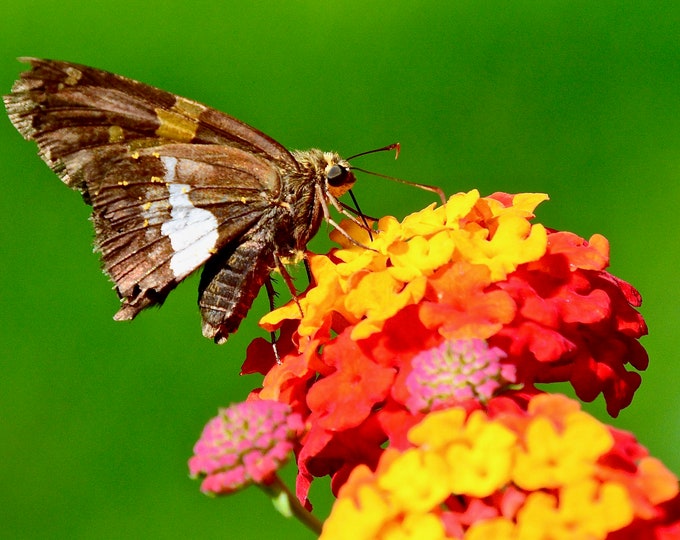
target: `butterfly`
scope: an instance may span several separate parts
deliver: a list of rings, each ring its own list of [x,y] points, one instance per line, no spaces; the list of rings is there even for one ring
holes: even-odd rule
[[[104,270],[112,280],[122,304],[113,319],[130,320],[147,307],[161,304],[178,284],[203,265],[198,298],[204,335],[220,344],[236,331],[272,270],[282,268],[282,263],[302,252],[324,219],[338,227],[329,214],[329,205],[343,211],[338,198],[352,187],[356,179],[347,161],[335,153],[316,149],[292,152],[262,132],[230,116],[202,104],[115,74],[73,63],[32,58],[20,58],[32,67],[18,79],[4,101],[10,120],[25,139],[37,142],[40,156],[67,186],[79,191],[92,209],[96,249],[101,255]]]

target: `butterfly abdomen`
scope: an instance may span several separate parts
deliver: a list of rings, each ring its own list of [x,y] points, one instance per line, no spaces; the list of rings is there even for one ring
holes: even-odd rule
[[[228,336],[236,331],[250,309],[255,298],[275,265],[273,245],[267,229],[260,227],[249,233],[245,239],[231,248],[227,248],[208,261],[203,270],[199,287],[199,305],[203,320],[202,327],[203,335],[219,343],[225,342]]]

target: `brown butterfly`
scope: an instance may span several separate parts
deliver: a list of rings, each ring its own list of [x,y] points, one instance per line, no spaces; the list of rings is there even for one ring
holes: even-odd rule
[[[356,182],[348,162],[332,151],[290,151],[263,133],[230,116],[199,103],[118,75],[72,63],[23,57],[32,67],[23,73],[4,100],[11,121],[25,139],[37,142],[40,156],[68,186],[81,192],[86,203],[92,204],[96,249],[101,253],[104,269],[113,281],[122,304],[114,319],[131,320],[144,308],[162,303],[172,289],[203,264],[198,297],[205,336],[222,344],[238,327],[273,268],[282,269],[282,262],[303,251],[323,219],[338,227],[329,215],[329,204],[342,211],[338,198]]]

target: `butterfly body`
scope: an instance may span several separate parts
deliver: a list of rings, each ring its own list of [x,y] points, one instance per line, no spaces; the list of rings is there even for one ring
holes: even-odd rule
[[[291,153],[270,137],[230,116],[198,103],[118,75],[75,64],[30,58],[31,70],[24,73],[4,100],[12,123],[25,138],[37,142],[40,156],[68,186],[81,192],[85,201],[92,206],[96,248],[122,302],[115,320],[133,319],[144,308],[162,303],[172,289],[194,271],[205,264],[199,288],[199,303],[203,321],[203,334],[221,343],[236,330],[271,271],[303,249],[328,214],[328,202],[337,207],[337,198],[351,187],[355,180],[347,162],[334,153],[315,150]]]

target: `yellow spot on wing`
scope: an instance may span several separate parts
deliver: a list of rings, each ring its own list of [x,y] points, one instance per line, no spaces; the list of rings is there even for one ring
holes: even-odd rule
[[[108,128],[109,143],[114,143],[121,142],[124,138],[124,132],[121,126],[113,125]]]
[[[154,183],[162,183],[163,181],[164,180],[160,177],[156,176],[152,176],[151,178],[151,182]]]
[[[131,154],[131,158],[135,160],[139,159],[140,155],[138,151],[136,151]]]
[[[201,104],[185,98],[177,96],[176,101],[171,109],[190,118],[197,119],[202,112],[207,108]]]
[[[68,77],[63,81],[68,85],[73,86],[77,84],[82,77],[82,72],[75,67],[69,66],[64,70]]]
[[[174,140],[182,142],[190,142],[196,134],[198,124],[197,120],[185,116],[176,112],[156,108],[155,110],[161,125],[156,129],[155,133],[160,137]]]
[[[151,202],[148,202],[144,204],[143,207],[144,210],[147,211],[149,210],[152,204]]]

